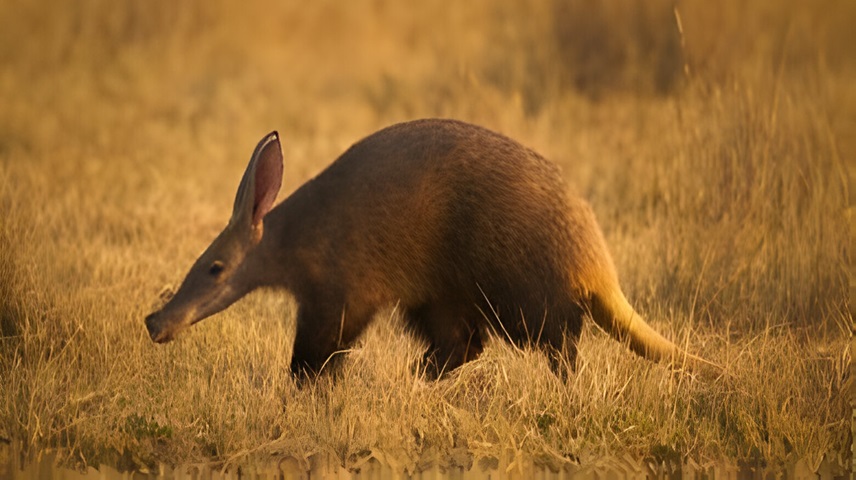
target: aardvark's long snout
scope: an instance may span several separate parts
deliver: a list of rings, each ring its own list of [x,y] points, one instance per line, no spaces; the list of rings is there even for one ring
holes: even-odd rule
[[[154,312],[146,317],[145,320],[146,327],[152,340],[157,343],[166,343],[172,339],[169,329],[165,329],[160,319],[159,312]]]

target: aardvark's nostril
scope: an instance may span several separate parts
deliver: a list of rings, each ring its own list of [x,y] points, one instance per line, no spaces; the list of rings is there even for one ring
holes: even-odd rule
[[[160,329],[155,321],[156,317],[156,313],[153,313],[145,317],[145,321],[146,327],[152,340],[156,339],[160,331]]]

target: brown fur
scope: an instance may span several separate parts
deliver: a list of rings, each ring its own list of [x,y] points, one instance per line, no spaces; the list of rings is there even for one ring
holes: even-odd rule
[[[263,223],[250,220],[252,234],[240,233],[245,217],[259,217],[258,204],[268,202],[270,190],[255,192],[256,206],[241,206],[255,189],[252,184],[280,186],[263,170],[277,161],[255,158],[279,154],[260,143],[240,188],[232,223],[190,271],[186,285],[196,270],[205,271],[220,251],[241,252],[229,276],[230,298],[209,304],[231,303],[251,289],[261,286],[282,287],[294,293],[299,305],[292,371],[317,371],[334,351],[351,346],[381,307],[396,303],[403,308],[408,326],[429,344],[427,358],[436,370],[450,370],[478,355],[489,328],[519,345],[534,343],[563,356],[573,365],[584,313],[589,313],[618,339],[628,338],[632,349],[653,359],[669,359],[685,353],[650,329],[623,299],[611,258],[589,205],[569,193],[556,166],[533,151],[500,134],[464,122],[431,119],[398,124],[375,133],[356,144],[320,174],[263,216]],[[168,340],[176,330],[215,312],[208,311],[168,314],[169,305],[146,320],[154,340]],[[193,304],[193,294],[178,292],[179,304]]]

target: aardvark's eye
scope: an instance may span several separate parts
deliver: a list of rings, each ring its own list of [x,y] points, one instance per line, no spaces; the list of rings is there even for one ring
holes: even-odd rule
[[[219,260],[213,262],[209,269],[209,274],[213,276],[218,276],[223,272],[224,268],[224,264],[220,261]]]

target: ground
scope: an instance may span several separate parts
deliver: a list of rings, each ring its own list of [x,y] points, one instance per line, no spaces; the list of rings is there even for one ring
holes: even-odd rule
[[[855,4],[847,1],[675,2],[630,0],[602,3],[555,0],[402,4],[384,1],[243,3],[91,0],[71,3],[7,0],[0,9],[0,419],[0,438],[17,441],[29,453],[59,448],[61,461],[78,466],[104,463],[125,468],[204,461],[241,464],[259,456],[330,456],[347,468],[376,451],[412,472],[428,457],[451,463],[462,450],[472,458],[523,458],[552,467],[626,454],[634,458],[791,462],[846,461],[850,456],[849,406],[844,391],[850,365],[853,324],[850,310],[853,166],[856,155],[856,64],[852,55]],[[227,221],[237,185],[255,142],[274,128],[281,133],[286,164],[281,199],[326,166],[352,143],[385,125],[421,117],[450,117],[481,124],[519,140],[557,163],[574,190],[592,202],[630,301],[657,329],[689,350],[726,366],[728,375],[711,379],[677,373],[639,358],[589,324],[583,333],[576,372],[563,381],[551,373],[543,354],[492,340],[483,356],[439,382],[425,381],[416,368],[421,346],[404,332],[394,306],[382,314],[336,375],[298,389],[288,372],[295,306],[286,292],[260,292],[196,326],[171,345],[151,344],[142,321]]]

